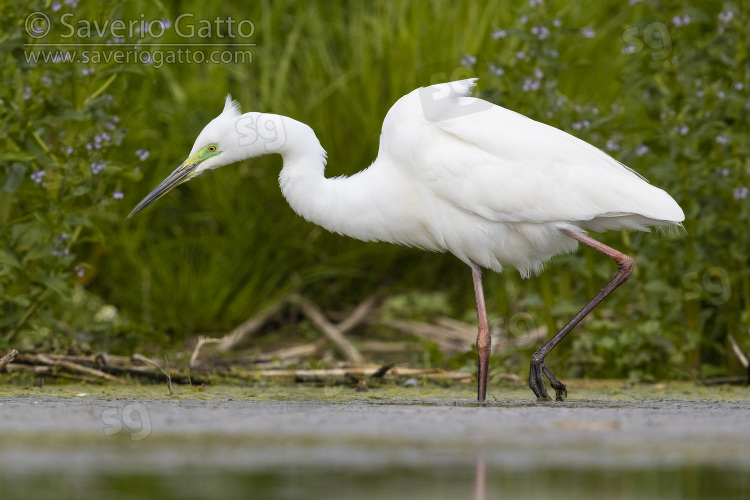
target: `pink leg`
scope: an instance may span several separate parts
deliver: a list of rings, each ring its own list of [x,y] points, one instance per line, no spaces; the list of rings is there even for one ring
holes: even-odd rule
[[[567,395],[566,385],[556,379],[544,361],[547,355],[581,320],[613,291],[628,279],[634,267],[634,262],[632,258],[588,236],[581,233],[563,230],[562,233],[603,253],[616,261],[618,265],[618,270],[612,280],[603,287],[601,291],[558,332],[532,356],[529,380],[529,386],[539,399],[549,399],[544,383],[543,374],[546,375],[556,392],[556,400],[563,401]]]
[[[491,339],[488,324],[481,275],[481,267],[472,261],[471,266],[476,300],[479,329],[477,339],[477,347],[479,368],[478,369],[478,401],[480,406],[485,406],[488,374],[489,359],[491,350]]]

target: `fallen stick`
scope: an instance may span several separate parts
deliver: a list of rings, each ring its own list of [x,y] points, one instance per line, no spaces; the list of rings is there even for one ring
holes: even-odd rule
[[[15,349],[10,349],[0,360],[0,371],[1,371],[18,356],[19,352]]]
[[[27,359],[35,361],[40,364],[64,368],[70,371],[87,374],[95,377],[118,383],[122,385],[127,385],[126,381],[99,370],[75,363],[70,361],[53,359],[43,354],[26,354],[22,356]]]
[[[195,347],[191,355],[189,362],[189,366],[192,368],[196,366],[197,359],[200,351],[204,344],[218,343],[222,343],[223,339],[210,338],[203,336],[199,336]]]
[[[299,345],[267,352],[251,358],[251,361],[255,363],[267,363],[275,360],[279,360],[283,362],[290,362],[290,360],[306,359],[314,356],[325,343],[325,339],[321,339],[312,343]]]
[[[219,339],[219,349],[223,351],[230,350],[243,342],[251,335],[260,330],[270,317],[276,315],[289,300],[288,297],[284,297],[262,310],[255,316],[247,320],[238,326],[228,334]]]
[[[363,362],[364,358],[357,348],[347,339],[339,328],[328,321],[328,320],[319,308],[309,300],[299,295],[295,295],[290,298],[294,303],[298,304],[303,314],[325,335],[333,342],[341,354],[348,360],[354,362]],[[349,321],[351,328],[357,324]],[[346,319],[341,323],[347,323]]]
[[[246,372],[249,376],[264,377],[294,377],[310,379],[322,379],[334,377],[359,376],[372,376],[379,372],[382,367],[378,366],[368,366],[366,367],[338,368],[326,369],[304,370],[263,370]],[[449,372],[437,369],[422,369],[402,368],[392,367],[387,372],[392,376],[420,376],[428,378],[458,380],[469,379],[473,378],[473,374],[462,372]]]
[[[728,335],[728,339],[732,347],[733,351],[740,361],[743,366],[747,369],[750,367],[750,363],[731,333]]]

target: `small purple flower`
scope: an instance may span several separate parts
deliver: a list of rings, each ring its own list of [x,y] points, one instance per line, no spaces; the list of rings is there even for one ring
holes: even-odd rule
[[[526,24],[528,21],[528,17],[526,16],[521,16],[519,19],[520,23],[522,24]]]
[[[69,234],[64,232],[60,233],[59,234],[59,238],[62,240],[67,240],[69,238]]]
[[[733,196],[735,200],[745,199],[748,195],[748,187],[742,186],[738,187],[733,190]]]
[[[507,36],[507,32],[505,30],[501,29],[496,29],[492,34],[493,39],[497,39],[504,38]]]
[[[55,12],[59,11],[61,9],[61,5],[59,2],[55,1],[52,5],[52,11]]]
[[[542,5],[544,4],[544,0],[530,0],[529,3],[530,7],[533,7],[537,5]]]
[[[684,26],[689,24],[690,22],[690,18],[687,14],[680,15],[678,15],[674,17],[673,17],[672,21],[675,26],[678,27]]]
[[[76,8],[78,4],[79,0],[64,0],[64,3],[72,8]]]
[[[40,184],[41,184],[46,173],[44,170],[40,170],[31,174],[30,177],[35,183]]]
[[[110,121],[109,121],[105,123],[105,127],[110,130],[115,130],[116,126],[114,122]]]
[[[169,29],[171,26],[171,21],[167,19],[162,19],[160,22],[160,24],[163,30]]]
[[[724,145],[729,143],[730,141],[728,137],[722,135],[718,135],[715,139],[717,143],[722,144]]]
[[[725,168],[717,167],[715,168],[715,172],[719,175],[723,177],[727,177],[728,176],[730,172],[729,169]]]
[[[560,19],[557,18],[552,21],[552,25],[555,27],[560,27],[562,23]]]
[[[636,150],[636,155],[640,157],[641,156],[645,155],[649,150],[649,148],[645,145],[640,145]]]
[[[461,65],[466,67],[469,68],[473,67],[477,60],[475,56],[468,54],[461,59]]]
[[[732,19],[734,17],[734,13],[730,10],[726,10],[726,11],[719,13],[718,17],[720,21],[724,24],[728,24]]]
[[[494,74],[498,76],[502,76],[504,73],[503,67],[499,67],[493,64],[490,64],[489,67],[490,71],[494,73]]]
[[[90,143],[86,143],[86,145],[85,146],[88,151],[91,151],[93,147],[94,146]]]
[[[81,74],[85,76],[86,76],[93,73],[94,72],[93,68],[84,68],[81,70]]]
[[[103,162],[93,162],[91,165],[91,170],[93,175],[97,175],[99,173],[104,169],[105,165]]]
[[[52,83],[52,79],[49,77],[45,75],[46,76],[42,76],[40,80],[46,86],[50,86]]]
[[[733,88],[738,91],[740,91],[744,88],[744,84],[741,82],[736,82],[733,84]]]
[[[535,76],[537,79],[541,79],[544,75],[543,71],[541,69],[537,68],[536,67],[533,71]]]
[[[576,122],[572,123],[572,126],[574,130],[580,130],[584,128],[588,128],[590,126],[590,122],[588,120],[584,120],[580,122]]]
[[[75,274],[79,277],[83,277],[85,273],[84,269],[82,265],[76,265],[74,269]]]
[[[619,144],[618,144],[613,140],[609,139],[606,143],[606,149],[610,151],[618,151],[620,148]]]
[[[636,46],[632,44],[630,44],[622,48],[622,51],[620,51],[624,54],[632,54],[636,52]]]
[[[73,153],[74,151],[73,147],[68,146],[68,147],[65,148],[65,153],[69,155]]]
[[[725,92],[723,91],[719,91],[717,92],[717,96],[719,99],[723,99],[725,96]]]
[[[550,56],[553,58],[557,58],[559,57],[559,53],[558,50],[554,49],[553,49],[551,50],[550,51]]]
[[[114,199],[123,199],[124,197],[124,193],[118,190],[117,190],[115,191],[114,191],[112,196],[113,196]]]
[[[148,150],[140,149],[135,152],[135,153],[138,158],[142,161],[144,161],[150,156],[150,152]]]
[[[642,1],[643,0],[629,0],[629,5],[632,6]]]
[[[593,38],[595,35],[595,30],[589,27],[585,27],[581,29],[581,33],[584,38]]]
[[[117,123],[120,121],[119,117],[117,115],[113,115],[111,118],[112,122]]]
[[[689,128],[687,125],[683,125],[678,128],[677,127],[677,132],[681,135],[687,135],[690,129]]]
[[[521,60],[525,59],[526,56],[524,52],[523,51],[519,51],[516,53],[516,57]]]
[[[539,40],[543,40],[547,38],[549,34],[549,29],[542,25],[540,26],[535,26],[531,28],[530,32],[538,37]]]
[[[530,78],[526,78],[523,84],[523,90],[526,92],[539,90],[540,84],[539,80],[535,80]]]
[[[23,99],[26,100],[27,100],[31,97],[32,93],[32,90],[30,86],[26,86],[24,89]]]

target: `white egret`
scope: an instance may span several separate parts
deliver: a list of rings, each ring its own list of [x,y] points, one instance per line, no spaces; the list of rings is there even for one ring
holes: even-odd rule
[[[631,274],[634,260],[586,235],[586,230],[600,231],[626,229],[648,231],[650,226],[679,226],[685,215],[677,203],[666,193],[597,148],[562,131],[469,95],[476,79],[472,79],[420,88],[399,99],[384,118],[377,159],[367,168],[349,177],[325,178],[326,153],[310,127],[289,117],[255,112],[240,114],[239,105],[228,95],[223,112],[202,130],[186,160],[131,211],[130,218],[178,185],[210,169],[270,153],[278,153],[284,158],[279,180],[283,195],[296,213],[330,231],[367,241],[383,241],[453,254],[471,267],[478,315],[478,401],[483,404],[486,397],[490,341],[481,277],[482,267],[500,272],[505,264],[516,267],[524,277],[540,272],[545,262],[556,255],[575,251],[580,241],[617,261],[618,269],[611,281],[568,323],[531,357],[529,384],[537,398],[549,399],[542,375],[546,376],[560,401],[567,396],[566,386],[554,377],[544,358],[578,322]]]

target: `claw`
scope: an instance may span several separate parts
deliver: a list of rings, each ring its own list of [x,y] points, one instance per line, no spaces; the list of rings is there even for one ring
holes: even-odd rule
[[[554,387],[556,394],[556,400],[559,401],[564,401],[567,397],[567,390],[566,386],[562,383],[561,387]]]
[[[567,386],[555,378],[551,371],[543,361],[535,363],[533,359],[530,368],[529,385],[532,390],[539,400],[547,401],[551,400],[546,390],[543,377],[546,376],[555,392],[556,396],[555,401],[564,401],[567,397]]]

